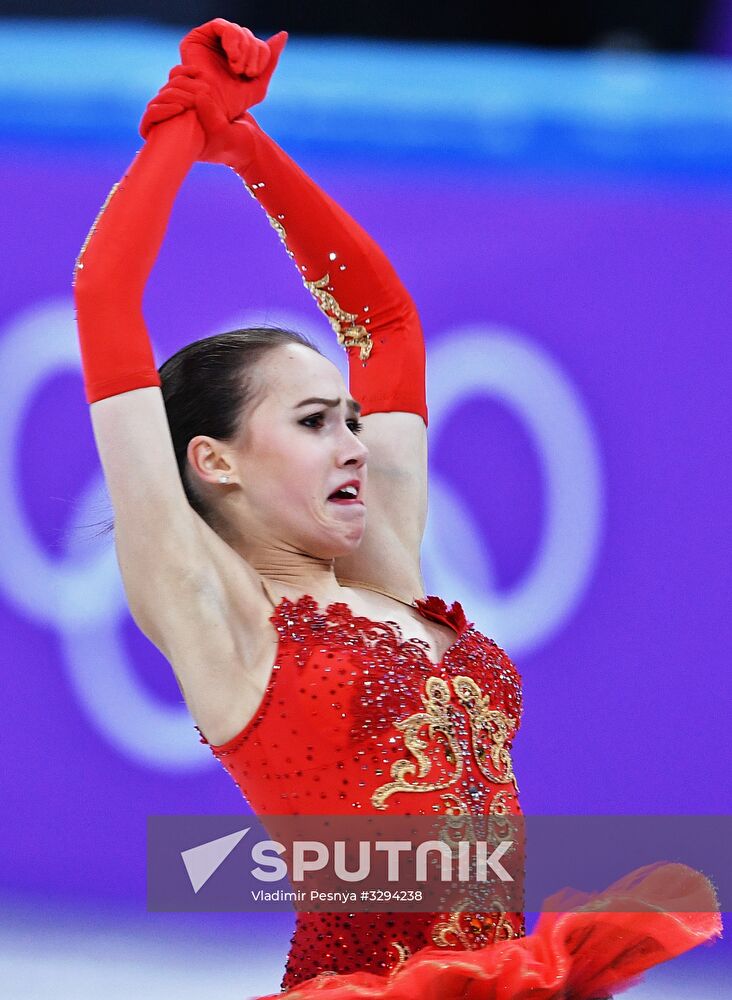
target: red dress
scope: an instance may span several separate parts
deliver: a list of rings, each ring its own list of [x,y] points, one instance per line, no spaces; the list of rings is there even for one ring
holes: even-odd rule
[[[304,595],[295,602],[282,598],[270,618],[279,634],[278,656],[256,715],[236,737],[210,749],[234,779],[257,816],[298,814],[521,815],[510,750],[521,720],[521,678],[506,653],[469,623],[457,601],[449,608],[436,596],[413,602],[423,616],[450,626],[457,636],[438,665],[430,661],[428,644],[416,639],[403,640],[398,624],[356,616],[344,602],[321,609],[312,597]],[[328,995],[332,998],[490,998],[595,998],[628,984],[639,972],[721,932],[717,912],[675,913],[598,913],[601,901],[586,913],[544,913],[534,933],[526,938],[523,913],[494,910],[483,913],[298,913],[282,985],[295,998]],[[652,905],[681,897],[694,901],[690,909],[715,909],[714,891],[704,877],[682,865],[664,865],[659,873],[645,868],[607,890],[643,897],[645,891]],[[578,894],[567,902],[567,909],[588,899]]]

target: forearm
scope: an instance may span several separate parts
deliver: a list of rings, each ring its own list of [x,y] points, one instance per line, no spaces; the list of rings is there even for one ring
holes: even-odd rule
[[[245,182],[250,193],[261,204],[286,247],[305,284],[332,325],[341,343],[348,349],[351,389],[363,408],[363,414],[398,409],[421,414],[426,424],[424,344],[416,306],[379,245],[331,198],[248,116],[248,124],[242,124],[241,156],[233,155],[231,165]]]
[[[82,247],[74,271],[74,289],[79,337],[87,398],[90,403],[132,389],[160,384],[142,310],[142,300],[145,286],[163,241],[174,200],[183,181],[202,148],[204,136],[194,112],[189,112],[155,128],[119,183],[113,189]]]

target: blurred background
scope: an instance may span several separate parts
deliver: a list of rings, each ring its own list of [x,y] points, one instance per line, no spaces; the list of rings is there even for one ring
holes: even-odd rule
[[[0,7],[0,182],[2,193],[0,336],[0,432],[6,469],[0,485],[0,625],[4,639],[0,854],[0,996],[15,1000],[209,997],[232,1000],[279,989],[292,916],[147,913],[144,827],[149,814],[246,812],[236,787],[199,742],[168,666],[129,620],[109,536],[97,536],[109,514],[79,376],[71,287],[73,261],[106,194],[142,144],[136,127],[146,103],[164,82],[186,30],[217,15],[246,24],[263,36],[285,27],[292,35],[258,120],[383,245],[420,307],[427,338],[431,449],[431,505],[423,560],[428,592],[462,601],[469,618],[507,649],[524,677],[526,709],[514,756],[526,814],[730,814],[729,557],[724,541],[729,495],[729,252],[732,224],[732,2],[577,2],[492,4],[260,3],[22,2]],[[185,183],[146,296],[146,314],[160,362],[189,340],[252,322],[281,322],[303,330],[344,368],[337,346],[260,210],[230,171],[199,164]],[[655,970],[627,995],[635,1000],[705,1000],[729,995],[732,954],[728,939]]]
[[[728,11],[727,0],[595,0],[556,0],[552,5],[534,0],[517,0],[513,3],[488,3],[479,11],[474,3],[453,2],[448,10],[441,5],[404,0],[397,5],[386,0],[353,0],[347,5],[334,0],[321,0],[316,4],[303,4],[285,0],[255,0],[245,3],[228,0],[219,3],[187,0],[174,6],[157,0],[151,2],[119,0],[101,6],[89,0],[29,0],[5,0],[2,10],[8,15],[50,18],[141,18],[158,23],[191,26],[218,16],[248,25],[260,33],[281,24],[294,33],[320,37],[334,36],[461,41],[529,45],[543,48],[582,49],[604,46],[668,52],[705,52]]]

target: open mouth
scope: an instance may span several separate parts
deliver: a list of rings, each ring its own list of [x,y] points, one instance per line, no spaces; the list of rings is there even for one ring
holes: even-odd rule
[[[359,497],[359,484],[355,483],[349,483],[334,491],[328,498],[329,502],[344,504],[363,504]]]

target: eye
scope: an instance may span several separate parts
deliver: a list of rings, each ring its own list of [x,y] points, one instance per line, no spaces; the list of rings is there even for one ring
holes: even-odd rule
[[[322,426],[324,415],[322,412],[314,414],[299,421],[300,424],[307,427],[317,427]]]
[[[299,423],[304,426],[315,429],[322,427],[325,417],[325,413],[320,412],[302,419]],[[359,420],[355,418],[349,418],[346,422],[352,433],[357,434],[361,432],[363,428],[363,423]]]

